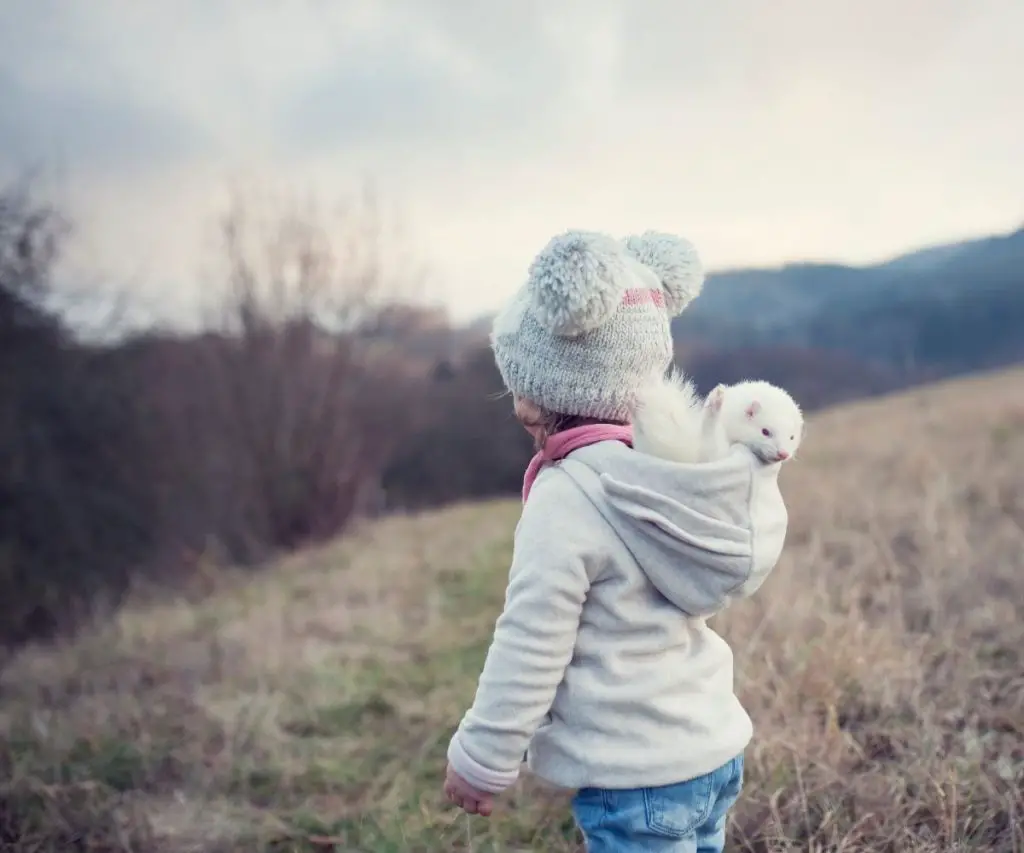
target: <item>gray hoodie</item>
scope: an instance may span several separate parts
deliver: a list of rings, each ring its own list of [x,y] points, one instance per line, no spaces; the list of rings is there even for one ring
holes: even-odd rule
[[[479,789],[498,793],[517,779],[526,747],[531,771],[559,787],[631,788],[665,785],[704,775],[743,751],[752,734],[752,723],[734,693],[732,651],[704,620],[734,598],[753,594],[776,563],[784,542],[788,516],[777,484],[778,466],[765,466],[744,447],[735,448],[724,460],[697,465],[678,464],[642,454],[615,440],[582,448],[544,469],[536,480],[516,530],[509,585],[473,703],[449,745],[448,756],[454,770]]]

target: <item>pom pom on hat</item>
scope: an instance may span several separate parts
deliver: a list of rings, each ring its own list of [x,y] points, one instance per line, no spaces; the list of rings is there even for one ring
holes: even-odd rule
[[[673,346],[670,311],[679,312],[699,293],[704,280],[696,253],[688,242],[676,237],[649,232],[623,240],[594,231],[570,230],[551,239],[530,264],[527,279],[494,319],[490,341],[504,385],[516,397],[529,400],[546,411],[610,421],[629,421],[638,388],[649,375],[664,375],[672,360]]]
[[[618,308],[624,294],[634,281],[621,244],[610,236],[595,232],[570,231],[553,238],[531,263],[527,287],[533,303],[533,313],[537,321],[552,334],[564,337],[575,337],[598,328],[608,322]]]
[[[674,235],[651,231],[647,231],[641,235],[628,237],[625,241],[626,250],[637,260],[656,274],[666,295],[666,305],[671,317],[680,314],[701,292],[704,282],[704,271],[696,249],[688,240]]]

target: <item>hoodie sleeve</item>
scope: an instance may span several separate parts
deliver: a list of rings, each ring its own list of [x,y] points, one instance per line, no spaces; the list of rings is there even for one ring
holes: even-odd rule
[[[448,759],[454,770],[476,788],[497,794],[516,780],[528,743],[553,704],[554,696],[574,651],[581,610],[591,583],[585,544],[574,531],[587,528],[568,517],[581,497],[567,478],[548,475],[537,481],[517,528],[504,610],[498,618],[472,706],[464,716],[448,748]]]

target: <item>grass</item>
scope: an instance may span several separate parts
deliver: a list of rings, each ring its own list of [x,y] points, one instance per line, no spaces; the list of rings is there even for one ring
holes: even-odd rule
[[[204,601],[130,607],[72,643],[24,649],[0,673],[0,850],[169,853],[239,851],[547,851],[567,853],[581,849],[563,796],[526,778],[504,797],[490,821],[457,813],[443,801],[440,789],[447,740],[471,699],[503,593],[517,504],[495,502],[382,521],[330,547],[296,556],[258,578],[229,577]],[[714,620],[736,652],[737,687],[755,722],[745,792],[732,817],[730,850],[752,853],[937,853],[943,851],[1024,851],[1024,375],[1018,371],[960,381],[830,411],[813,419],[801,457],[782,472],[792,517],[788,546],[779,567],[755,599],[735,605]]]

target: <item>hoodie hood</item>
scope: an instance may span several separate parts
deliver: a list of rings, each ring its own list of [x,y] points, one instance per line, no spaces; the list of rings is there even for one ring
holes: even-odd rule
[[[616,441],[604,441],[577,450],[558,464],[587,494],[658,591],[683,612],[692,616],[708,616],[724,607],[733,596],[754,593],[777,561],[784,542],[789,517],[778,486],[779,465],[765,465],[743,446],[735,447],[727,457],[710,463],[681,464],[650,456]]]

